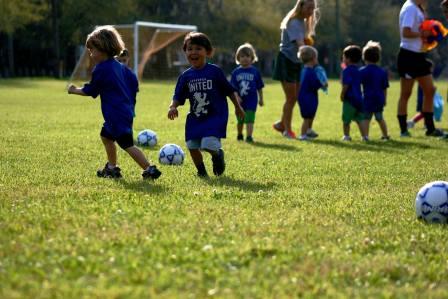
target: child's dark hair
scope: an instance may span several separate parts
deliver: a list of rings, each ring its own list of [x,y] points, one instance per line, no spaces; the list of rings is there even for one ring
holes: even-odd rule
[[[381,46],[379,42],[372,41],[370,40],[364,47],[362,51],[363,60],[368,62],[375,63],[379,62],[381,55]]]
[[[101,52],[106,53],[109,57],[113,57],[119,55],[125,47],[125,46],[120,34],[118,32],[113,26],[108,25],[106,26],[102,26],[98,27],[91,33],[87,37],[85,46],[90,49],[95,48]]]
[[[210,54],[213,52],[213,48],[211,42],[209,38],[206,34],[199,32],[191,32],[186,35],[184,39],[183,48],[184,52],[186,51],[188,43],[195,45],[200,46],[205,48],[208,54]]]
[[[348,59],[353,63],[359,63],[362,57],[362,52],[360,47],[356,45],[350,45],[343,49],[343,56]]]

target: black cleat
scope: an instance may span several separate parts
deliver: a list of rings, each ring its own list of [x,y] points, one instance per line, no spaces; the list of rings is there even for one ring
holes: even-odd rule
[[[439,129],[438,130],[437,128],[430,132],[428,131],[426,131],[426,136],[439,137],[445,136],[444,135],[444,134],[443,130]]]
[[[225,169],[224,151],[221,149],[219,149],[217,154],[216,154],[212,156],[213,172],[216,176],[219,176],[223,174]]]
[[[247,136],[246,138],[246,142],[249,143],[253,143],[254,141],[252,136]]]
[[[120,168],[115,166],[114,168],[109,168],[109,163],[106,163],[105,167],[103,169],[99,170],[97,170],[97,175],[98,177],[107,178],[120,178],[122,177]]]
[[[237,136],[237,140],[239,141],[243,141],[244,139],[243,135],[242,134],[238,134]]]
[[[150,179],[154,180],[160,177],[162,173],[159,171],[155,165],[151,165],[153,166],[149,166],[146,170],[143,171],[142,175],[143,179]]]

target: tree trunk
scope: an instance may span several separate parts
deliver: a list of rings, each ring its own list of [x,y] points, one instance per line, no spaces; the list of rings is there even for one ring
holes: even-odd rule
[[[13,37],[14,39],[13,33],[8,33],[7,36],[7,42],[8,56],[9,74],[11,77],[15,75],[14,55],[14,50]]]
[[[63,74],[63,63],[61,60],[60,49],[60,45],[59,22],[59,13],[58,0],[51,0],[52,14],[52,20],[53,38],[54,56],[55,54],[54,61],[55,61],[54,66],[54,76],[58,78],[61,78]]]

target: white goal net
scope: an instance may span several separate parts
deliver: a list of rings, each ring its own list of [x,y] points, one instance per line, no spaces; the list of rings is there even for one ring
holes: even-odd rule
[[[183,36],[192,31],[196,31],[197,27],[193,25],[180,25],[138,21],[133,24],[119,25],[113,25],[121,35],[130,55],[129,67],[138,75],[139,80],[146,79],[162,79],[175,77],[186,68],[187,64],[186,58],[182,50]],[[89,56],[87,49],[84,48],[81,55],[70,78],[70,82],[82,82],[89,81],[91,77],[91,72],[94,66]]]

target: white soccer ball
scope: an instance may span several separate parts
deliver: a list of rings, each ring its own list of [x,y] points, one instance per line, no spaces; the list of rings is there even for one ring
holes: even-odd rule
[[[144,130],[138,133],[137,138],[137,143],[141,146],[147,146],[152,147],[156,145],[157,143],[157,135],[154,131],[147,129]]]
[[[416,213],[418,218],[433,223],[448,223],[448,182],[442,181],[434,181],[423,186],[419,191],[416,198]]]
[[[159,154],[159,161],[161,164],[168,165],[180,165],[184,162],[185,155],[181,147],[175,144],[166,144],[160,149]]]

